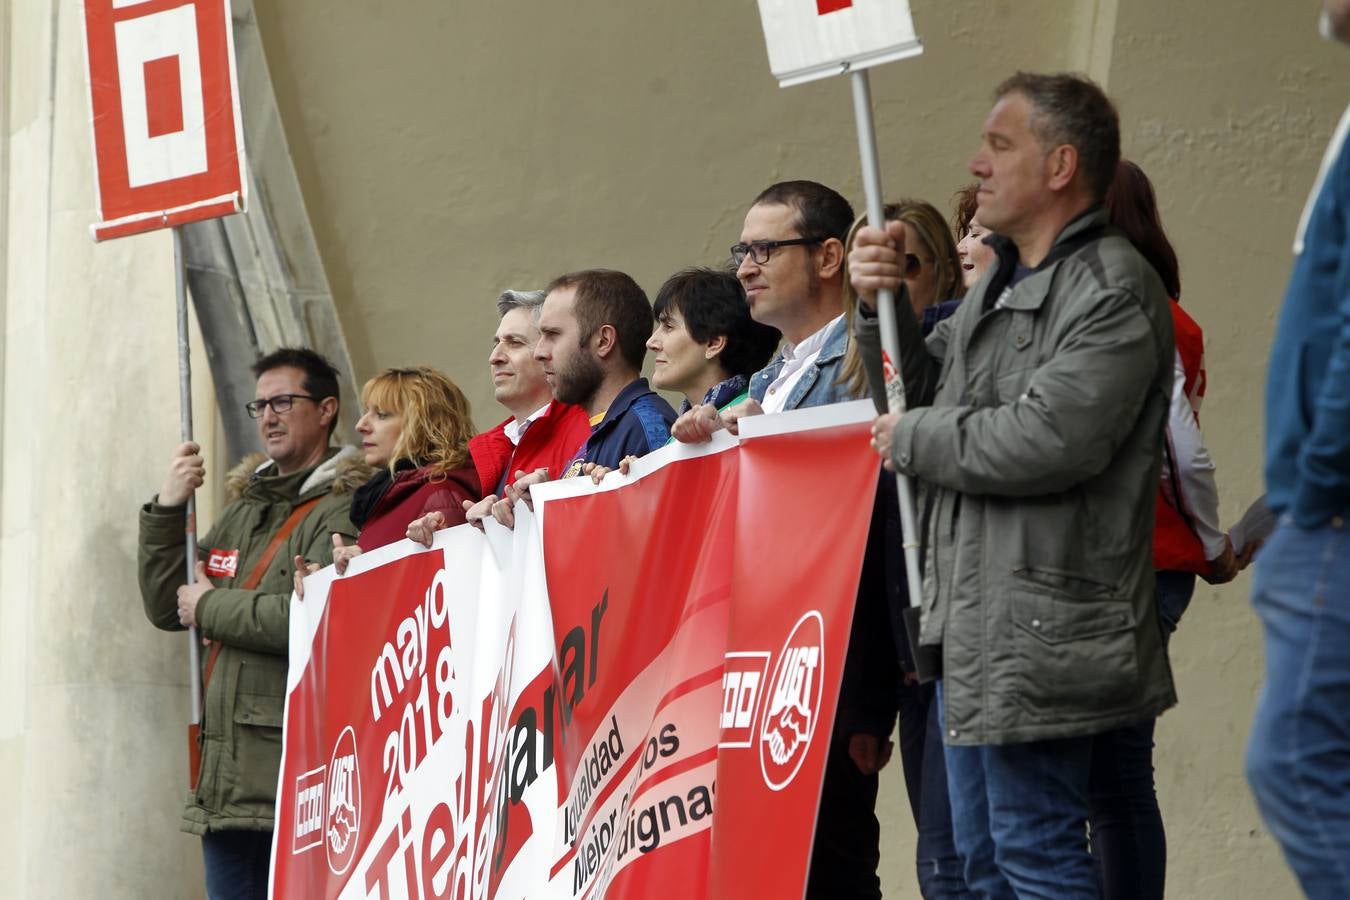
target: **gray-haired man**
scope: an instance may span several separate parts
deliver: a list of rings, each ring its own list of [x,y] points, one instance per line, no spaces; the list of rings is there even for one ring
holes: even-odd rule
[[[1161,444],[1172,380],[1173,338],[1167,295],[1158,276],[1123,235],[1106,227],[1102,201],[1120,157],[1116,109],[1096,85],[1078,76],[1018,74],[999,87],[970,171],[980,179],[980,219],[999,236],[991,242],[998,259],[967,296],[955,316],[940,323],[925,343],[908,303],[897,302],[905,385],[912,410],[878,418],[872,441],[889,466],[920,479],[926,552],[921,642],[942,647],[944,675],[940,693],[955,838],[970,890],[981,898],[1097,899],[1101,887],[1084,839],[1093,736],[1149,719],[1176,702],[1156,612],[1151,536]],[[849,261],[853,284],[868,307],[877,288],[902,290],[904,231],[863,229]],[[862,315],[857,336],[875,384],[882,374],[876,323]]]
[[[590,434],[589,418],[582,407],[556,402],[540,362],[532,356],[539,337],[538,319],[544,298],[544,291],[504,291],[496,301],[500,318],[488,359],[495,397],[512,415],[495,427],[474,437],[468,446],[486,496],[469,510],[470,523],[489,515],[491,507],[519,471],[529,473],[545,467],[554,476],[560,475]],[[431,532],[444,525],[444,518],[434,513],[411,524],[407,537],[429,544]]]

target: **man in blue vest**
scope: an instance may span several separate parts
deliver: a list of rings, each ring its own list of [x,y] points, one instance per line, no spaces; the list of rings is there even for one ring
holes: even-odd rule
[[[1262,551],[1253,588],[1253,603],[1265,628],[1266,681],[1252,726],[1246,771],[1262,815],[1310,899],[1350,897],[1350,290],[1350,155],[1344,151],[1350,116],[1347,109],[1328,149],[1295,238],[1295,261],[1271,354],[1267,391],[1266,463],[1267,503],[1281,521]],[[1323,36],[1350,44],[1350,0],[1324,0]]]

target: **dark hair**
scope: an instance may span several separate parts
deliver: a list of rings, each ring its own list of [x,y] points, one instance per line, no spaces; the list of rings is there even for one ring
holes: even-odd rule
[[[619,351],[624,361],[634,370],[640,370],[646,353],[646,342],[651,332],[653,321],[652,308],[643,289],[627,274],[609,269],[589,269],[561,275],[551,281],[545,290],[545,294],[562,289],[575,288],[575,316],[583,345],[602,325],[609,324],[615,329]]]
[[[1011,93],[1023,94],[1032,106],[1031,129],[1043,143],[1050,147],[1068,144],[1077,150],[1079,167],[1096,201],[1101,202],[1114,176],[1120,155],[1119,118],[1114,105],[1097,84],[1084,76],[1073,74],[1045,74],[1018,72],[999,85],[995,92],[996,101]]]
[[[288,367],[301,370],[303,374],[301,384],[303,390],[317,401],[330,397],[337,398],[340,406],[340,395],[337,369],[324,357],[312,349],[283,347],[261,357],[250,367],[255,378],[275,369]],[[338,416],[334,415],[329,427],[330,436],[337,427]]]
[[[727,376],[742,375],[749,376],[763,368],[776,350],[781,337],[779,330],[755,321],[751,316],[742,286],[737,278],[729,272],[692,266],[675,273],[661,286],[654,304],[655,317],[659,322],[670,311],[678,311],[690,336],[701,344],[723,335],[727,342],[717,359]]]
[[[769,204],[788,205],[797,211],[797,229],[802,237],[834,238],[843,243],[854,217],[854,212],[848,201],[833,189],[812,181],[797,180],[776,183],[767,188],[756,197],[752,205]]]
[[[955,202],[955,215],[953,219],[953,228],[957,242],[964,239],[971,229],[971,224],[978,210],[978,193],[979,183],[975,182],[957,191],[953,198]]]
[[[1150,180],[1138,165],[1128,160],[1121,160],[1117,168],[1116,175],[1105,197],[1105,207],[1109,221],[1122,230],[1139,252],[1159,275],[1170,298],[1179,299],[1181,290],[1178,257],[1166,234],[1158,211],[1155,192]]]

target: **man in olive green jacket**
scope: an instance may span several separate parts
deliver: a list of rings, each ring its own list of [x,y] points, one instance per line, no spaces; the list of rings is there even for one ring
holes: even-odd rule
[[[1096,898],[1100,888],[1084,839],[1092,736],[1152,718],[1176,701],[1156,613],[1151,546],[1154,501],[1172,376],[1173,342],[1167,296],[1158,276],[1122,234],[1106,227],[1100,204],[1120,156],[1115,108],[1093,83],[1079,77],[1018,74],[1000,86],[971,171],[981,179],[979,219],[994,232],[997,262],[925,343],[907,302],[899,301],[901,365],[911,411],[878,417],[873,441],[889,467],[917,477],[924,566],[922,643],[943,648],[942,710],[956,839],[971,890],[981,897]],[[903,230],[863,232],[849,261],[854,284],[868,305],[879,287],[900,288]],[[864,310],[856,333],[876,383],[882,371],[876,323]]]
[[[330,563],[333,533],[356,537],[348,516],[351,490],[371,474],[351,447],[341,451],[328,445],[338,412],[338,374],[326,360],[311,350],[282,349],[258,361],[256,400],[249,404],[267,452],[245,461],[230,475],[230,501],[200,544],[196,583],[185,585],[185,503],[205,474],[197,445],[190,442],[178,447],[159,495],[141,509],[139,520],[139,580],[146,615],[157,628],[180,631],[194,624],[210,646],[202,652],[206,681],[200,739],[201,759],[198,782],[184,813],[183,830],[201,835],[209,898],[266,898],[288,660],[289,606],[295,556]],[[295,520],[266,563],[267,547],[295,513]]]

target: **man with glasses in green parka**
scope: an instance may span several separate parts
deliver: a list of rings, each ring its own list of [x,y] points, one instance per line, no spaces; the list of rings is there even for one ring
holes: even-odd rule
[[[257,422],[264,452],[244,460],[227,478],[228,504],[199,544],[196,580],[188,585],[184,574],[186,502],[206,476],[199,446],[191,441],[176,448],[159,494],[140,509],[138,575],[146,615],[156,627],[176,632],[196,625],[203,639],[203,712],[198,744],[200,759],[181,827],[202,837],[208,898],[266,898],[288,660],[289,608],[295,556],[329,564],[335,533],[353,541],[357,531],[349,522],[350,492],[371,474],[353,449],[329,446],[339,409],[337,371],[313,350],[285,348],[265,356],[254,365],[257,398],[246,406]]]

